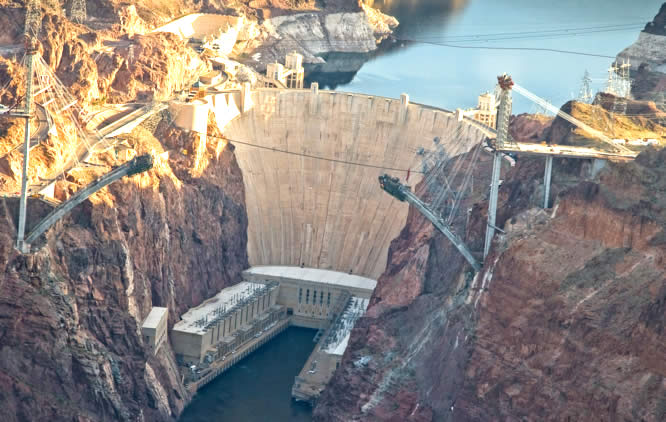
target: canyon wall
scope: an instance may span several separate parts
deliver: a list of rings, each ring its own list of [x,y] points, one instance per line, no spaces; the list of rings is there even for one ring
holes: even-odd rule
[[[507,233],[498,236],[482,271],[473,276],[454,247],[421,216],[411,208],[405,228],[391,245],[387,270],[381,277],[367,313],[355,327],[341,365],[316,406],[315,421],[638,420],[659,421],[666,415],[666,347],[663,316],[666,312],[666,206],[666,151],[649,150],[640,155],[635,163],[609,164],[596,176],[583,161],[555,160],[553,189],[556,199],[552,210],[541,211],[543,160],[519,158],[515,168],[503,170],[497,222]],[[472,249],[482,246],[487,202],[475,199],[465,232]],[[512,128],[512,134],[529,138],[544,130],[543,126],[530,129]],[[479,166],[487,173],[490,168],[487,157]],[[479,173],[480,184],[487,186],[486,179]]]
[[[633,80],[631,92],[635,99],[655,101],[662,110],[666,110],[666,3],[664,3],[654,19],[648,23],[636,42],[619,53],[617,57],[619,63],[629,59],[631,66]]]
[[[51,420],[103,421],[108,420],[139,421],[174,420],[189,400],[176,368],[175,357],[167,341],[154,357],[142,338],[139,328],[153,305],[169,307],[169,326],[179,319],[181,313],[223,288],[241,280],[241,271],[247,268],[246,241],[247,225],[242,177],[231,146],[211,140],[206,143],[167,124],[167,120],[159,124],[154,136],[140,126],[127,141],[139,153],[155,153],[156,166],[148,172],[117,182],[94,195],[48,231],[27,256],[13,250],[16,228],[17,200],[5,199],[0,203],[0,403],[5,421]],[[48,208],[38,200],[30,200],[29,228]],[[68,189],[67,183],[84,183],[92,170],[72,173],[57,189]],[[100,175],[116,161],[112,152],[97,157]]]

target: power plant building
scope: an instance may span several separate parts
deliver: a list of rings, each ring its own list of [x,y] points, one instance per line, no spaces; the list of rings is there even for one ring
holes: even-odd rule
[[[254,282],[266,282],[271,281],[279,283],[277,303],[285,307],[293,325],[319,329],[327,327],[340,311],[351,296],[369,300],[376,285],[376,281],[362,276],[321,269],[284,266],[256,266],[244,271],[243,276],[246,280]]]
[[[191,364],[198,364],[206,359],[212,361],[234,349],[271,323],[280,311],[281,307],[276,305],[278,283],[263,284],[259,283],[242,282],[224,289],[215,296],[205,301],[200,305],[191,309],[181,316],[181,320],[173,328],[171,332],[171,341],[177,357],[181,362]]]

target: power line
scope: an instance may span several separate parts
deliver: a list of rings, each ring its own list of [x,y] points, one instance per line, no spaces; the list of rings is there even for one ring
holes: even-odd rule
[[[194,133],[217,139],[223,140],[231,143],[277,152],[325,161],[343,164],[359,166],[369,168],[379,169],[400,172],[420,174],[424,174],[424,172],[416,170],[409,169],[395,168],[371,164],[351,161],[337,159],[333,158],[317,156],[309,154],[296,152],[257,144],[245,141],[236,140],[225,137],[202,132],[192,131]]]
[[[607,55],[551,48],[535,47],[507,47],[493,46],[471,45],[459,45],[448,42],[439,42],[413,38],[395,38],[393,40],[411,43],[437,46],[441,47],[461,49],[501,50],[530,51],[553,52],[558,53],[601,58],[608,59],[614,59],[617,57]],[[291,37],[278,40],[284,43],[292,42],[295,47],[300,47],[302,42],[306,42],[315,43],[315,42],[324,43],[333,47],[339,46],[364,45],[368,44],[368,40],[340,41],[321,39],[299,39]],[[469,42],[478,42],[483,40],[474,40]]]
[[[420,38],[424,39],[449,39],[453,40],[462,38],[465,39],[504,37],[522,38],[516,36],[521,36],[528,38],[535,36],[570,35],[578,35],[582,33],[592,33],[609,32],[633,30],[642,28],[644,24],[626,24],[624,25],[613,25],[590,27],[557,29],[538,31],[508,32],[502,32],[491,34],[472,34],[450,35],[423,37]],[[512,38],[498,38],[501,39],[514,39]]]
[[[502,47],[480,46],[469,46],[455,45],[447,43],[442,43],[422,41],[406,39],[399,39],[399,40],[418,43],[431,45],[450,48],[465,49],[501,50],[531,51],[536,51],[551,52],[576,55],[594,57],[615,59],[617,57],[612,56],[590,53],[557,49],[549,48],[527,47]]]

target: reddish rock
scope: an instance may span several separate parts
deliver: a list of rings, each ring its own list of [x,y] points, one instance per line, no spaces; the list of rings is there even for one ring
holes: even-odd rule
[[[21,255],[14,250],[16,201],[5,200],[0,205],[0,384],[0,405],[3,409],[3,421],[44,420],[147,420],[174,420],[189,399],[175,367],[175,357],[167,343],[154,357],[143,343],[139,329],[151,306],[168,306],[170,327],[185,309],[199,303],[222,288],[240,281],[240,272],[248,266],[246,251],[246,219],[242,175],[229,145],[217,156],[217,144],[212,139],[203,155],[206,159],[201,172],[195,171],[194,158],[181,155],[182,147],[196,149],[196,137],[169,127],[158,129],[157,136],[163,140],[169,159],[158,163],[153,170],[115,183],[80,205],[38,241],[33,254]],[[133,144],[139,153],[162,148],[157,140],[146,135]],[[31,202],[29,226],[49,210],[38,201]]]
[[[355,326],[341,365],[315,408],[315,421],[451,420],[456,421],[515,420],[664,420],[666,355],[664,321],[666,310],[665,210],[666,192],[666,150],[643,152],[633,164],[608,164],[597,179],[572,181],[571,165],[556,162],[554,184],[558,197],[554,209],[546,212],[530,205],[539,202],[541,192],[537,184],[543,170],[542,160],[519,159],[516,168],[503,174],[498,222],[508,233],[498,237],[483,270],[472,279],[464,273],[461,256],[413,210],[400,237],[393,242],[387,272],[381,277],[370,310]],[[467,231],[469,245],[478,250],[485,224],[485,202],[474,205]],[[402,268],[409,268],[413,275],[404,286]],[[399,300],[386,300],[394,289],[400,291]],[[413,271],[422,264],[426,270]]]
[[[554,118],[538,114],[528,114],[524,113],[516,116],[511,116],[510,123],[510,135],[516,142],[535,143],[540,143],[546,141],[545,133],[552,123],[553,119]]]

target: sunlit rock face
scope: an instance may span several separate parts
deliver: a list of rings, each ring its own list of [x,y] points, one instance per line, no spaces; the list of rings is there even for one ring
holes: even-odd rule
[[[14,249],[18,203],[17,198],[6,198],[0,208],[0,402],[3,422],[35,420],[137,421],[171,421],[176,419],[190,398],[183,384],[173,351],[166,341],[155,355],[140,335],[140,327],[153,306],[168,307],[171,326],[190,307],[197,305],[221,289],[238,282],[248,265],[245,245],[247,228],[242,177],[231,147],[213,140],[203,144],[195,134],[184,132],[163,120],[154,135],[140,128],[129,136],[127,143],[140,154],[155,152],[155,165],[150,171],[118,181],[92,196],[57,223],[35,244],[30,255],[20,254]],[[74,189],[76,181],[85,183],[109,170],[115,159],[112,151],[94,157],[95,168],[77,172],[59,184],[61,190]],[[32,197],[28,203],[28,232],[52,207]]]

